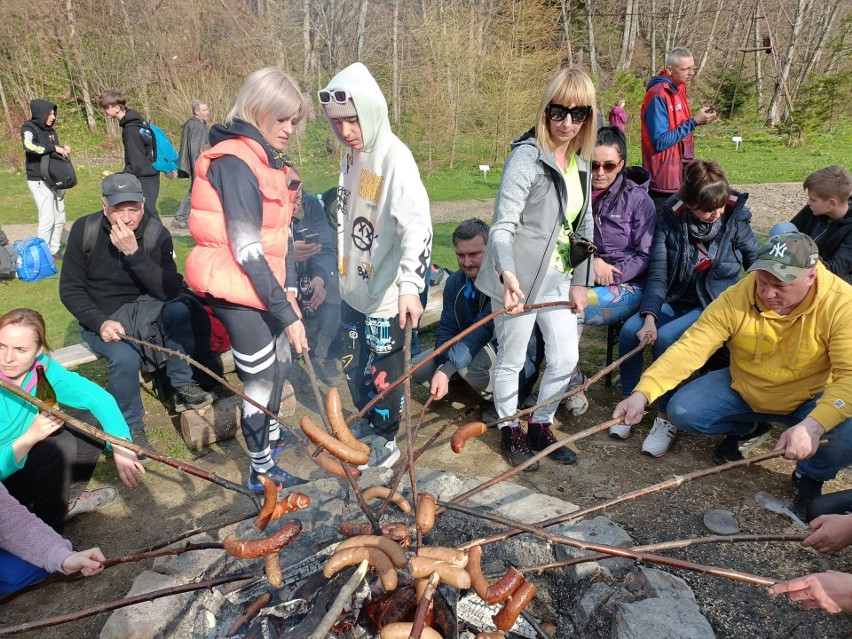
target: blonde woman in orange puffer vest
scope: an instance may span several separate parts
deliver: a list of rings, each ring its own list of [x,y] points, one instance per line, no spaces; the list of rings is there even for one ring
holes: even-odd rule
[[[197,244],[186,261],[186,278],[191,287],[205,297],[229,333],[237,373],[247,395],[277,415],[280,406],[283,384],[291,363],[290,345],[299,353],[307,349],[307,339],[296,299],[297,285],[288,229],[293,210],[293,196],[298,190],[283,151],[307,108],[296,81],[279,69],[270,67],[256,71],[246,80],[224,125],[215,125],[210,132],[211,148],[199,157],[192,194],[189,229]],[[251,463],[247,485],[255,491],[263,490],[258,474],[267,474],[281,488],[303,484],[305,480],[285,472],[274,463],[284,446],[284,433],[276,422],[245,401],[242,407],[241,426],[247,445]]]

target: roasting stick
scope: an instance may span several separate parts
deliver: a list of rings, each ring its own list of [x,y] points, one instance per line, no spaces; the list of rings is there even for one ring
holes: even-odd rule
[[[551,544],[560,544],[587,551],[602,553],[608,556],[617,556],[649,563],[665,565],[671,567],[734,580],[753,585],[769,587],[774,584],[776,580],[740,571],[695,563],[682,560],[609,545],[590,543],[562,535],[547,532],[534,525],[529,525],[495,514],[482,512],[468,507],[448,502],[439,502],[441,506],[467,515],[510,527],[514,534],[525,532],[541,538]],[[458,547],[463,549],[479,543],[478,539]]]
[[[250,489],[220,477],[219,476],[158,452],[145,449],[129,441],[115,437],[82,421],[71,416],[31,395],[17,386],[0,379],[0,387],[34,405],[42,412],[47,413],[62,420],[67,425],[78,431],[98,440],[128,449],[139,455],[140,454],[189,474],[205,480],[234,492],[256,499],[255,493]]]
[[[406,424],[407,449],[406,454],[412,497],[412,501],[415,511],[415,520],[420,507],[419,504],[416,477],[416,467],[414,461],[414,446],[415,440],[411,420],[411,378],[409,374],[404,381],[404,400]],[[403,352],[404,360],[404,370],[406,374],[411,368],[412,320],[408,316],[406,319]],[[422,532],[417,530],[415,551],[419,549],[422,544]]]
[[[800,533],[798,534],[749,534],[727,535],[714,535],[697,538],[685,539],[663,542],[635,547],[631,547],[634,551],[650,553],[666,550],[687,548],[697,545],[717,543],[770,542],[801,542],[811,533]],[[531,572],[541,573],[547,570],[567,567],[584,563],[596,561],[608,558],[608,554],[598,553],[556,562],[552,562],[519,568],[520,572],[526,573]]]
[[[0,637],[9,636],[25,632],[47,628],[82,619],[121,608],[165,597],[194,591],[211,589],[222,584],[245,580],[263,578],[262,572],[251,571],[238,573],[201,581],[166,588],[116,600],[78,611],[36,621],[0,628]]]
[[[352,595],[364,579],[369,568],[369,564],[367,560],[363,560],[359,565],[357,569],[341,589],[317,627],[308,639],[325,639],[330,629],[342,612],[345,606],[349,601]]]
[[[504,307],[479,320],[463,331],[437,348],[429,355],[425,357],[401,376],[389,384],[389,386],[381,391],[358,412],[350,416],[347,421],[350,423],[366,414],[374,405],[430,361],[447,350],[470,333],[491,321],[496,317],[506,313],[509,309]],[[557,301],[523,306],[526,311],[565,306],[575,309],[573,302],[565,301]]]

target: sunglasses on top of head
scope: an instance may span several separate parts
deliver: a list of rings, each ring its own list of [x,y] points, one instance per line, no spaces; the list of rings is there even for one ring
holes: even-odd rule
[[[580,106],[568,107],[559,104],[551,103],[546,106],[546,113],[549,120],[558,122],[564,120],[569,114],[573,123],[582,123],[586,121],[592,112],[592,106]]]
[[[318,97],[321,104],[330,104],[332,101],[339,104],[345,104],[351,97],[347,90],[336,90],[332,91],[320,90],[318,93]]]

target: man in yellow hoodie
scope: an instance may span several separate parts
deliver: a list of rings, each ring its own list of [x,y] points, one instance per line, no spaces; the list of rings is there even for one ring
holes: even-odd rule
[[[799,232],[784,232],[773,236],[761,247],[748,275],[721,295],[707,307],[694,325],[645,372],[632,395],[618,404],[613,414],[629,425],[639,423],[645,406],[698,370],[719,347],[726,344],[730,352],[730,367],[704,375],[676,392],[668,407],[669,420],[681,429],[709,435],[726,435],[712,456],[717,464],[743,458],[752,448],[769,437],[770,421],[789,426],[776,443],[787,458],[798,462],[793,474],[794,510],[805,518],[808,504],[821,493],[823,483],[835,478],[840,469],[852,464],[852,287],[826,269],[819,261],[817,246],[809,236]],[[828,445],[819,446],[820,439],[828,439]]]

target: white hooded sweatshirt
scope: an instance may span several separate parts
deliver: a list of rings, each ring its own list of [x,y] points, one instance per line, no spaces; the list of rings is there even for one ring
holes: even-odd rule
[[[342,161],[338,187],[338,269],[340,277],[340,291],[343,301],[366,316],[389,318],[398,315],[399,295],[416,295],[423,290],[431,256],[432,231],[428,197],[412,154],[403,142],[391,131],[386,101],[377,83],[363,64],[355,62],[334,76],[325,91],[347,90],[357,112],[364,145],[360,152],[348,147],[330,119],[331,128],[346,148]]]

